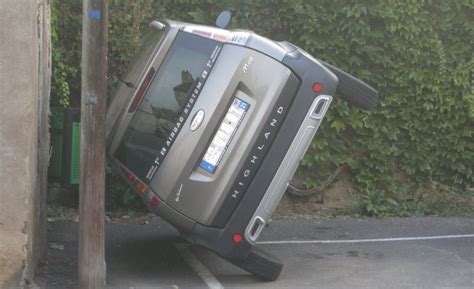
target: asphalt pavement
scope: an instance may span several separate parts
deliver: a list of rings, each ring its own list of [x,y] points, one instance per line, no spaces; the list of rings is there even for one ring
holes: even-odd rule
[[[338,219],[321,220],[291,218],[275,220],[263,232],[259,246],[263,247],[281,259],[285,264],[280,278],[273,282],[265,282],[230,264],[206,250],[183,243],[175,229],[159,218],[146,225],[132,224],[106,224],[106,255],[108,288],[271,288],[470,288],[474,288],[474,219],[456,218]],[[42,288],[77,288],[77,223],[57,222],[49,224],[49,238],[48,263],[40,268],[35,281]]]

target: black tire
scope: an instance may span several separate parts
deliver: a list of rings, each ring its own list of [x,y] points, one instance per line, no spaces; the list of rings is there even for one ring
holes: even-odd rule
[[[266,281],[275,281],[279,276],[282,270],[283,266],[279,259],[265,251],[259,248],[253,247],[250,251],[248,255],[244,260],[236,261],[230,261],[230,262],[246,271],[255,275]]]
[[[336,90],[336,94],[349,103],[355,106],[365,110],[369,110],[375,106],[378,100],[378,92],[373,88],[369,85],[338,68],[325,62],[321,61],[324,65],[336,75],[339,81],[338,86]]]

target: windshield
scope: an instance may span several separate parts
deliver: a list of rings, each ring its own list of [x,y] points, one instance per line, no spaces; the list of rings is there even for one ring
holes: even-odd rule
[[[168,53],[160,66],[131,121],[115,155],[117,159],[138,177],[145,181],[149,181],[154,172],[150,173],[150,168],[157,167],[153,165],[161,162],[160,155],[164,158],[163,149],[170,146],[180,128],[176,125],[184,122],[185,118],[190,111],[189,100],[195,87],[199,83],[200,88],[204,80],[202,79],[203,71],[209,69],[208,65],[213,52],[221,45],[212,40],[183,32],[179,32]]]

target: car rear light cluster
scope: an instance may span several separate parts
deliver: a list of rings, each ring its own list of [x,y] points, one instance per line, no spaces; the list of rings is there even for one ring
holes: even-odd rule
[[[133,174],[129,172],[124,168],[122,167],[123,171],[126,176],[128,180],[137,191],[141,193],[142,197],[147,201],[149,205],[152,209],[156,209],[158,206],[160,202],[160,200],[155,194],[151,194],[151,198],[150,196],[147,200],[146,195],[149,191],[150,191],[148,187],[136,178]]]
[[[146,193],[148,190],[148,188],[142,183],[136,180],[135,180],[133,184],[136,189],[141,193]]]
[[[134,175],[124,168],[122,167],[123,172],[125,175],[130,184],[139,192],[143,194],[147,193],[149,190],[148,186],[147,186],[139,180],[137,179],[135,175]]]
[[[134,188],[138,190],[138,192],[143,193],[143,194],[147,192],[148,192],[148,187],[137,179],[136,178],[133,174],[129,174],[128,173],[127,178],[133,186]]]

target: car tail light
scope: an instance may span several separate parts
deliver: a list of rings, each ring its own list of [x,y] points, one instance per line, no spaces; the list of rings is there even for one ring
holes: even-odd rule
[[[149,202],[150,206],[150,207],[154,209],[159,205],[160,201],[158,197],[154,195],[150,198]]]
[[[241,243],[242,239],[242,235],[238,233],[237,233],[233,235],[232,239],[235,244],[237,244]]]

